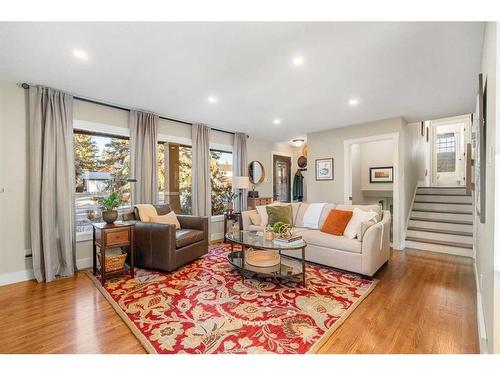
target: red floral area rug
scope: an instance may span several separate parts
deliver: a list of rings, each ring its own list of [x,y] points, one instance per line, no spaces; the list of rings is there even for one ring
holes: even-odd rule
[[[229,249],[220,247],[210,250],[208,255],[172,273],[165,273],[141,269],[137,270],[135,278],[121,277],[107,281],[104,287],[89,273],[96,285],[141,342],[148,352],[166,354],[194,353],[205,354],[214,353],[237,354],[253,353],[298,354],[315,352],[376,285],[377,280],[366,280],[357,275],[307,263],[307,283],[306,287],[292,280],[276,280],[272,278],[261,278],[248,274],[243,283],[241,275],[226,259]]]

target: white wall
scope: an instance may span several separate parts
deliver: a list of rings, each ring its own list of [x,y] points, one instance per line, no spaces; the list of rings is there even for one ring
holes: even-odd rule
[[[391,138],[387,140],[382,140],[364,143],[360,143],[360,168],[361,188],[362,190],[383,191],[392,191],[393,187],[393,183],[370,183],[369,169],[372,167],[386,167],[393,166],[393,158],[394,142]]]
[[[5,189],[0,194],[0,274],[9,275],[8,281],[17,281],[26,277],[26,270],[31,259],[26,260],[25,255],[30,246],[28,227],[28,190],[27,186],[28,170],[28,137],[26,123],[25,92],[14,84],[0,81],[0,190]]]
[[[308,181],[307,185],[309,202],[319,202],[323,201],[334,202],[344,202],[344,140],[397,132],[401,132],[406,123],[403,118],[399,117],[364,124],[360,124],[313,133],[308,133],[308,172],[307,170]],[[334,181],[315,181],[315,160],[322,158],[329,158],[334,157]]]
[[[486,220],[484,224],[479,223],[479,219],[475,214],[475,237],[476,269],[479,288],[479,298],[485,323],[486,341],[481,342],[482,349],[490,353],[494,352],[494,328],[495,322],[494,313],[494,236],[495,214],[494,210],[495,204],[494,194],[495,188],[495,157],[486,157],[490,161],[483,165],[486,169]],[[496,77],[497,53],[497,25],[493,22],[488,22],[485,31],[481,70],[487,81],[487,138],[486,151],[488,155],[494,154],[495,136],[497,123],[496,114]],[[495,343],[495,350],[500,351],[500,343]],[[496,317],[496,324],[499,324],[500,317]],[[500,341],[500,336],[496,339]]]
[[[28,193],[28,156],[29,146],[28,141],[25,91],[18,87],[15,83],[0,81],[0,190],[5,189],[0,195],[1,216],[0,221],[0,285],[4,283],[20,281],[32,276],[31,270],[31,258],[25,258],[25,254],[30,251],[30,245]],[[91,123],[103,124],[127,131],[128,127],[128,112],[96,104],[74,100],[74,119]],[[248,138],[248,161],[258,160],[265,166],[266,180],[257,187],[262,196],[271,196],[272,192],[271,177],[272,151],[292,156],[292,147],[286,143],[278,143]],[[161,119],[159,123],[159,138],[173,138],[190,142],[192,128],[188,125]],[[91,241],[78,241],[76,251],[78,267],[90,267],[91,250]],[[231,134],[213,131],[211,137],[211,143],[232,148],[233,138]],[[223,230],[222,222],[213,220],[211,224],[212,238],[221,237]]]

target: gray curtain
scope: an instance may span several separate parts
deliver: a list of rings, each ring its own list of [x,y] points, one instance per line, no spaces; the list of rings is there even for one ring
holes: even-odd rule
[[[131,194],[132,204],[157,204],[159,192],[157,178],[157,157],[156,157],[158,138],[158,115],[132,110],[129,115],[130,137],[131,177],[138,181],[131,184]]]
[[[59,278],[73,275],[76,268],[74,199],[75,183],[73,137],[73,96],[53,89],[42,87],[29,87],[29,107],[30,179],[29,183],[30,195],[30,210],[31,244],[34,274],[38,282],[45,281],[49,282]]]
[[[246,145],[247,141],[247,135],[243,133],[235,133],[234,137],[233,150],[233,176],[248,176],[247,151]],[[238,212],[242,212],[247,210],[247,202],[246,191],[243,191],[241,195],[235,200],[235,210]],[[239,194],[241,190],[237,189],[236,193]]]
[[[198,216],[211,216],[211,193],[210,170],[210,151],[209,147],[210,141],[210,127],[200,124],[193,124],[192,129],[192,214]]]

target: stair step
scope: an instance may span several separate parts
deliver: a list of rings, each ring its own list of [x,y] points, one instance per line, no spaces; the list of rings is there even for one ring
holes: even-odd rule
[[[466,221],[472,223],[472,212],[462,213],[458,213],[454,212],[450,213],[436,212],[431,212],[424,210],[412,210],[411,216],[412,218],[438,220],[457,220]]]
[[[461,220],[446,219],[428,218],[414,217],[410,217],[410,221],[414,221],[431,222],[440,223],[451,224],[464,225],[473,226],[473,221]]]
[[[412,220],[410,219],[408,223],[408,229],[412,228],[413,229],[425,229],[450,231],[457,232],[472,233],[473,229],[472,225],[443,222],[439,222],[422,220]]]
[[[429,239],[424,239],[408,236],[407,235],[406,240],[410,241],[423,243],[453,247],[459,248],[472,249],[472,244],[459,243],[450,241],[433,240]]]
[[[433,203],[466,204],[472,204],[472,197],[465,195],[448,195],[426,194],[416,194],[415,198],[415,202],[422,202],[420,203],[426,202]]]
[[[443,212],[472,213],[472,204],[461,204],[455,203],[451,204],[447,203],[437,203],[421,202],[415,201],[413,205],[413,210],[426,210]]]
[[[466,196],[468,195],[465,189],[466,188],[418,188],[417,190],[417,194],[423,195],[427,194],[432,195],[452,195],[450,196],[461,195]]]
[[[437,213],[448,214],[452,214],[469,215],[473,213],[469,211],[463,211],[449,210],[445,210],[437,209],[439,210],[427,209],[415,209],[415,208],[411,211],[414,212],[418,212]]]
[[[418,227],[410,226],[406,229],[413,231],[425,232],[451,235],[462,236],[471,237],[473,236],[472,232],[459,231],[455,230],[443,229],[432,228]]]
[[[431,240],[451,242],[468,244],[472,245],[473,239],[472,235],[466,233],[465,235],[460,234],[436,232],[432,232],[427,230],[413,229],[408,228],[406,234],[408,237],[417,238],[423,240]]]

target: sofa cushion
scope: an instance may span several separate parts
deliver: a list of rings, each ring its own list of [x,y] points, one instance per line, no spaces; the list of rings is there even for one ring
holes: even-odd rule
[[[344,251],[355,253],[361,253],[362,246],[361,242],[354,239],[349,239],[343,236],[337,236],[322,232],[318,230],[306,230],[300,233],[301,235],[308,245],[317,246],[339,250]],[[306,252],[307,254],[307,247]]]
[[[363,223],[376,220],[377,212],[365,211],[358,208],[354,208],[353,212],[352,217],[345,229],[343,234],[348,238],[353,239],[361,232],[361,227]]]
[[[295,214],[294,226],[297,227],[303,228],[304,226],[303,221],[303,217],[309,205],[308,203],[302,203],[298,208],[296,215]]]
[[[267,206],[266,209],[268,216],[268,225],[273,226],[275,223],[280,222],[287,224],[292,224],[292,207],[289,203],[288,205],[271,206]]]
[[[318,228],[322,228],[329,214],[333,209],[337,209],[337,205],[335,204],[327,203],[324,207],[319,220],[318,224]]]
[[[203,240],[204,238],[204,233],[202,230],[190,229],[178,229],[180,230],[176,230],[176,248],[181,248]]]
[[[252,225],[261,225],[262,220],[260,215],[257,213],[253,214],[250,214],[249,217]]]
[[[180,229],[181,227],[180,223],[177,218],[176,214],[172,211],[165,215],[149,216],[149,221],[154,223],[173,224],[176,226],[176,229]]]
[[[348,210],[352,211],[356,208],[358,208],[364,211],[372,212],[376,212],[377,214],[376,221],[379,222],[382,218],[382,210],[380,206],[381,205],[375,204],[373,205],[339,205],[335,208],[342,210]]]
[[[353,211],[348,211],[342,210],[332,209],[329,213],[322,227],[320,228],[321,232],[328,233],[333,235],[342,236],[347,226],[353,215]]]

